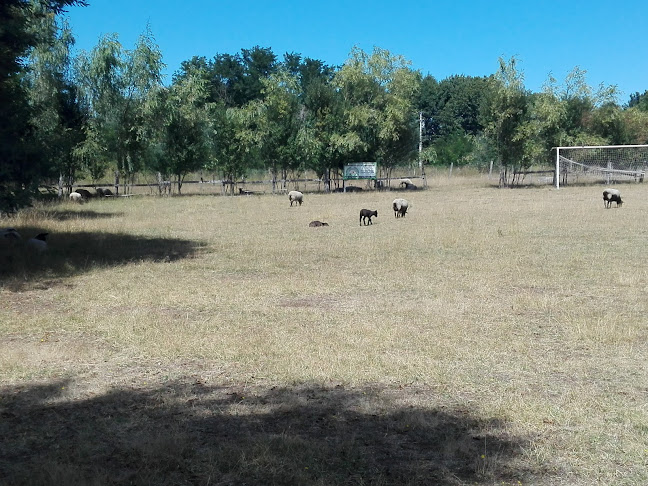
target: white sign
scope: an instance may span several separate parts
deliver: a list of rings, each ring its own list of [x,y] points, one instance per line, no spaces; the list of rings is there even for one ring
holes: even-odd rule
[[[344,170],[343,177],[345,180],[352,179],[375,179],[377,172],[377,162],[364,162],[358,163],[348,164],[344,166]]]

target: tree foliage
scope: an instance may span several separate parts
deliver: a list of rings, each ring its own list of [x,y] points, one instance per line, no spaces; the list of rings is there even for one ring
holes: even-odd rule
[[[38,23],[42,18],[61,13],[65,7],[72,5],[85,5],[83,1],[71,0],[43,0],[39,1],[19,0],[4,0],[0,5],[0,212],[12,211],[21,206],[29,203],[32,198],[39,194],[38,185],[52,173],[46,146],[37,138],[35,122],[43,105],[35,106],[30,102],[28,88],[23,81],[25,73],[25,62],[30,50],[52,41],[52,31],[45,21],[40,30]],[[60,111],[62,111],[66,100],[60,99]]]
[[[162,57],[149,29],[140,36],[133,51],[124,50],[116,34],[104,35],[91,53],[83,53],[78,60],[78,81],[89,116],[87,130],[94,135],[88,138],[90,145],[81,149],[89,163],[96,167],[108,152],[110,156],[117,175],[124,174],[129,179],[137,172],[142,170],[150,163],[156,144],[154,137],[156,122],[152,105],[162,84],[161,71],[163,66]],[[93,147],[101,149],[93,156],[91,151]]]
[[[276,182],[310,169],[320,175],[327,190],[347,162],[375,161],[388,177],[394,167],[409,165],[418,160],[437,165],[473,164],[483,168],[496,161],[504,170],[504,183],[515,183],[515,174],[535,164],[548,164],[552,146],[562,145],[645,143],[648,139],[648,92],[631,94],[628,104],[620,107],[615,86],[589,87],[584,69],[574,68],[561,84],[550,76],[540,93],[527,91],[518,59],[500,59],[497,71],[492,76],[476,77],[457,75],[440,80],[413,70],[408,60],[376,46],[370,53],[354,46],[346,62],[337,68],[290,51],[280,58],[269,48],[257,46],[234,53],[217,53],[211,58],[195,56],[185,61],[166,87],[162,81],[162,56],[148,28],[131,51],[123,47],[116,34],[105,35],[91,51],[71,59],[72,34],[58,15],[64,6],[84,4],[74,0],[9,0],[0,5],[0,116],[0,189],[5,210],[22,197],[27,200],[44,180],[60,177],[70,186],[80,175],[99,182],[110,168],[129,182],[139,172],[154,171],[166,180],[174,176],[180,189],[188,173],[204,170],[217,171],[224,180],[239,181],[255,169],[266,170]],[[419,118],[423,123],[419,140]]]

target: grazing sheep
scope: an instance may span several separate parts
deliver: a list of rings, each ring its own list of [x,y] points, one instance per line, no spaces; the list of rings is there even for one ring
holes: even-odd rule
[[[612,202],[616,202],[617,207],[622,206],[623,202],[621,199],[620,191],[616,189],[608,189],[603,190],[603,196],[604,204],[606,208],[610,208]]]
[[[301,206],[303,202],[303,193],[302,193],[298,191],[290,191],[288,194],[291,208],[293,204],[293,202],[297,202]]]
[[[394,214],[396,218],[401,217],[405,217],[407,211],[410,205],[409,201],[402,198],[398,198],[393,201],[393,206]]]
[[[74,191],[81,195],[83,199],[87,200],[93,198],[92,193],[86,189],[80,188],[78,188]]]
[[[97,197],[104,197],[104,189],[102,188],[95,188],[95,192]]]
[[[374,210],[362,209],[360,212],[360,224],[361,226],[363,222],[363,220],[365,225],[369,224],[373,224],[371,220],[371,218],[375,216],[376,218],[378,215],[378,211]]]
[[[316,227],[329,226],[329,224],[327,223],[315,220],[309,223],[309,227]]]
[[[71,192],[69,195],[69,199],[74,202],[79,203],[83,203],[83,196],[79,193],[75,191],[76,192]]]
[[[27,247],[36,251],[41,252],[47,250],[47,244],[46,239],[49,233],[41,233],[34,237],[35,238],[30,238],[26,243]]]
[[[104,187],[103,192],[104,197],[109,197],[113,196],[113,192],[109,189]]]

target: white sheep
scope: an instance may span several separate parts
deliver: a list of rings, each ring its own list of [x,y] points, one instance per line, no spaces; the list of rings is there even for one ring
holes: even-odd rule
[[[77,203],[82,203],[83,201],[83,196],[79,193],[75,191],[76,192],[71,192],[69,195],[70,200]]]
[[[393,202],[393,207],[394,213],[396,218],[401,217],[405,217],[407,211],[410,206],[410,204],[408,200],[401,198],[396,198]]]
[[[47,248],[47,244],[46,239],[49,233],[41,233],[34,237],[35,238],[30,238],[26,243],[27,247],[35,251],[40,252],[44,252]]]
[[[621,199],[620,191],[616,189],[608,189],[603,190],[603,196],[604,204],[606,208],[610,208],[612,202],[616,202],[617,207],[622,206],[623,202]]]
[[[303,202],[303,193],[302,193],[298,191],[290,191],[288,194],[291,208],[293,204],[293,202],[297,202],[301,206]]]

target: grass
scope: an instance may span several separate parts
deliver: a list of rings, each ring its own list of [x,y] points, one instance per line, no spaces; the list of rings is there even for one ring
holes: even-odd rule
[[[604,210],[600,186],[498,190],[482,179],[437,177],[425,191],[407,193],[306,194],[304,206],[290,208],[286,196],[130,198],[38,207],[6,223],[27,236],[49,230],[49,252],[35,257],[19,246],[0,248],[0,415],[5,454],[0,459],[0,477],[8,484],[641,484],[648,482],[647,338],[648,265],[644,262],[648,187],[638,184],[621,185],[625,206]],[[389,203],[402,195],[414,205],[405,219],[395,219]],[[358,225],[359,209],[379,209],[372,227]],[[330,227],[308,228],[309,221],[327,221]]]

